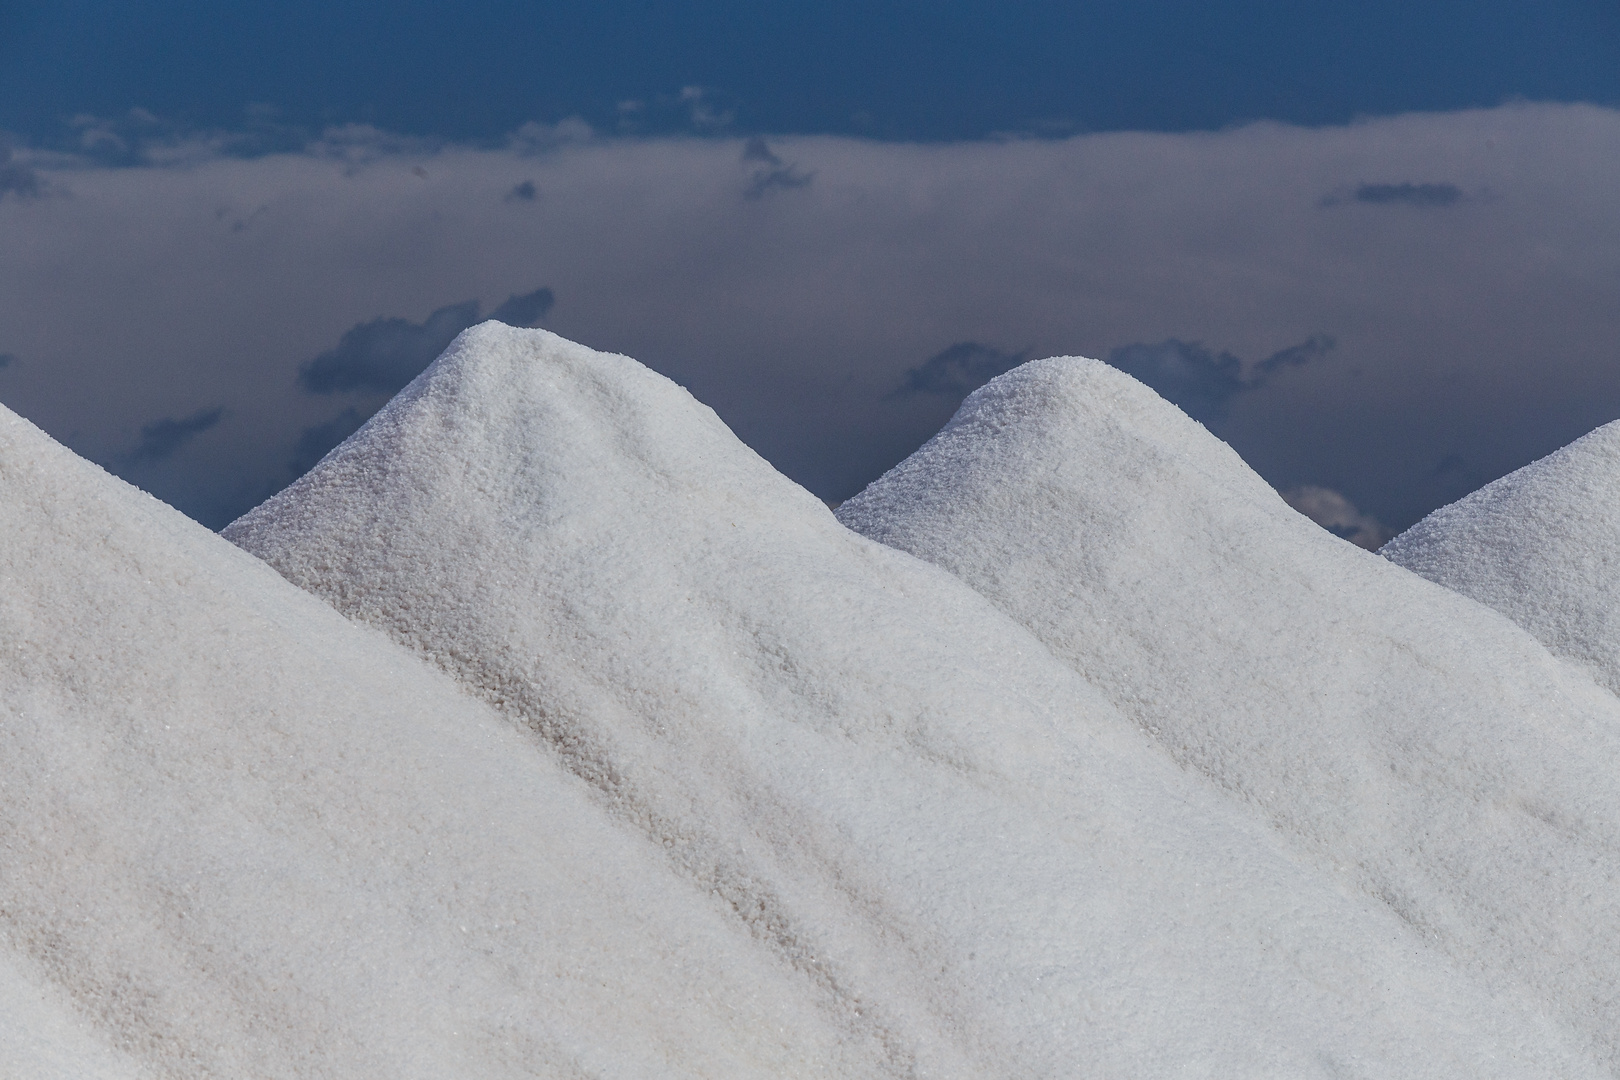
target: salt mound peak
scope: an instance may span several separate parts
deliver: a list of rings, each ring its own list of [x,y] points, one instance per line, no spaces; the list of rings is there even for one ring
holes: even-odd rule
[[[1554,653],[1581,666],[1602,684],[1620,694],[1620,423],[1615,421],[1431,514],[1381,548],[1380,554],[1413,572],[1492,607],[1528,630]]]
[[[617,492],[603,486],[606,471],[628,468],[653,489],[686,486],[688,497],[703,489],[727,490],[747,499],[812,498],[798,489],[759,481],[778,474],[737,440],[718,417],[677,385],[625,356],[597,352],[544,330],[518,330],[490,320],[462,332],[432,365],[306,476],[223,530],[223,535],[251,551],[297,535],[303,543],[320,543],[324,530],[314,527],[321,510],[345,488],[359,482],[381,492],[403,483],[415,491],[440,490],[440,499],[468,497],[486,501],[510,494],[503,511],[533,528],[577,515],[587,517],[621,511]],[[370,508],[378,530],[394,525],[393,503]],[[433,513],[439,504],[429,500],[415,505],[418,512]],[[334,545],[332,557],[359,557]],[[446,553],[478,561],[478,553]]]
[[[949,569],[1027,627],[1176,756],[1243,800],[1320,864],[1336,869],[1492,985],[1517,986],[1589,1043],[1609,1069],[1620,1071],[1620,1003],[1612,993],[1620,970],[1620,802],[1612,778],[1620,768],[1620,703],[1499,615],[1332,536],[1293,511],[1227,446],[1137,381],[1094,360],[1058,358],[1020,366],[975,392],[938,436],[837,511],[849,527]]]
[[[1405,1076],[1593,1073],[1536,1007],[1465,978],[1395,913],[1322,872],[1207,782],[1180,769],[1083,679],[979,595],[938,569],[849,533],[813,498],[773,471],[682,390],[624,357],[599,354],[548,333],[486,325],[470,330],[396,400],[299,483],[231,526],[226,535],[347,614],[382,628],[503,711],[542,754],[565,763],[620,825],[665,851],[669,867],[812,995],[892,1075],[1334,1075],[1352,1067]]]

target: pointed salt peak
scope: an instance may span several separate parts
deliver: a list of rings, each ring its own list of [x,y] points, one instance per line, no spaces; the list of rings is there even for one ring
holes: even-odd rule
[[[540,328],[516,328],[491,320],[464,330],[432,365],[383,410],[396,413],[421,398],[432,399],[445,413],[496,438],[515,434],[510,428],[557,420],[566,415],[587,416],[620,430],[655,429],[662,435],[721,436],[734,443],[735,439],[711,408],[697,401],[682,387],[627,355],[599,351]]]
[[[1075,356],[1059,356],[1028,362],[994,379],[968,397],[945,430],[961,424],[1017,425],[1052,431],[1098,424],[1183,451],[1220,454],[1240,463],[1235,454],[1201,424],[1139,380],[1099,360]]]
[[[1193,506],[1224,504],[1207,512],[1226,516],[1232,504],[1256,508],[1289,528],[1313,531],[1227,444],[1139,380],[1098,360],[1069,356],[1030,361],[994,379],[968,396],[950,422],[918,451],[840,507],[836,514],[847,526],[886,543],[897,543],[897,521],[931,505],[933,513],[959,517],[966,505],[1011,506],[1056,483],[1040,500],[1052,504],[1078,499],[1100,505],[1133,503],[1140,511],[1149,497],[1163,504],[1171,518],[1195,527]]]
[[[445,537],[488,526],[497,535],[513,524],[517,533],[571,516],[641,530],[678,519],[698,533],[705,517],[725,516],[728,523],[834,525],[823,505],[740,442],[715,413],[676,384],[626,356],[596,351],[541,329],[517,329],[488,321],[461,333],[444,354],[364,426],[302,478],[223,530],[225,537],[273,563],[275,551],[301,547],[370,546],[382,532],[409,526],[426,547],[446,552]]]
[[[663,511],[688,514],[719,499],[762,518],[827,517],[822,505],[740,442],[715,413],[677,384],[624,355],[600,352],[540,329],[517,329],[488,321],[462,332],[441,357],[310,473],[224,529],[224,536],[272,562],[272,551],[320,534],[331,544],[339,533],[397,528],[407,519],[424,535],[433,531],[424,522],[458,517],[494,521],[535,514],[548,520],[574,512],[638,522],[655,502],[680,497]]]

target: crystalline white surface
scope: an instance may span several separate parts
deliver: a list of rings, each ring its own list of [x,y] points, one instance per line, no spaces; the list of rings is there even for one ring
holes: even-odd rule
[[[1620,423],[1615,421],[1433,513],[1383,547],[1379,554],[1421,575],[1498,610],[1529,631],[1556,654],[1585,668],[1601,683],[1620,694],[1620,486]]]
[[[485,324],[465,332],[438,362],[311,474],[226,530],[228,537],[352,617],[388,632],[515,720],[533,757],[561,759],[626,831],[662,848],[686,887],[706,893],[771,964],[797,973],[854,1047],[880,1046],[886,1071],[916,1075],[1281,1076],[1595,1075],[1593,1063],[1567,1054],[1564,1034],[1515,988],[1486,988],[1429,945],[1431,934],[1357,888],[1363,877],[1308,865],[1275,832],[1201,776],[1185,771],[1041,643],[949,574],[845,531],[818,501],[774,472],[682,390],[627,358],[597,353],[546,333]]]
[[[1620,702],[1499,615],[1329,535],[1289,509],[1227,446],[1136,381],[1098,362],[1066,357],[1026,364],[978,390],[934,439],[838,511],[848,526],[952,571],[1026,626],[1182,761],[1239,796],[1323,865],[1343,867],[1357,885],[1493,986],[1519,986],[1582,1038],[1610,1070],[1620,1069],[1620,731]]]
[[[450,679],[373,630],[353,624],[235,547],[75,456],[11,413],[0,410],[0,831],[0,1076],[116,1076],[132,1060],[143,1077],[427,1078],[876,1075],[889,1050],[743,929],[728,906],[673,869],[667,853],[605,812],[590,788]]]

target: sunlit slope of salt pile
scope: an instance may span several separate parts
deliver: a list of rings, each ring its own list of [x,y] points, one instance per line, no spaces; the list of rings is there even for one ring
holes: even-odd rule
[[[1098,362],[1068,358],[1026,364],[977,391],[934,439],[838,511],[849,527],[951,570],[1029,628],[1180,759],[1234,791],[1327,866],[1333,866],[1489,982],[1521,985],[1589,1043],[1611,1071],[1620,1064],[1620,703],[1499,615],[1333,537],[1294,512],[1224,444],[1141,384]]]
[[[293,580],[431,657],[534,733],[536,752],[560,752],[623,819],[663,845],[682,874],[725,900],[763,947],[844,1003],[851,1030],[885,1040],[896,1074],[1166,1076],[1480,1075],[1593,1070],[1564,1056],[1562,1034],[1512,994],[1489,997],[1387,909],[1300,865],[1274,835],[1202,779],[1185,773],[1043,646],[950,575],[849,533],[812,497],[774,472],[681,389],[626,358],[597,353],[549,334],[486,324],[468,331],[414,384],[304,479],[226,531]]]
[[[716,899],[672,871],[665,853],[603,812],[595,795],[500,716],[383,635],[352,623],[226,542],[73,455],[12,414],[0,409],[0,971],[0,1075],[19,1080],[60,1076],[422,1078],[879,1075],[888,1048],[860,1032],[827,993],[744,934]]]
[[[1497,609],[1533,634],[1554,653],[1582,666],[1607,687],[1620,693],[1620,422],[1612,423],[1430,515],[1382,548],[1379,554],[1431,580]]]

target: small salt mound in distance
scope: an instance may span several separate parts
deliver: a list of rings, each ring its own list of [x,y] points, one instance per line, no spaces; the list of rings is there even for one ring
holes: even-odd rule
[[[1490,983],[1521,986],[1583,1038],[1611,1071],[1620,1064],[1620,714],[1620,703],[1499,615],[1331,536],[1291,510],[1232,450],[1142,384],[1096,361],[1067,358],[1028,363],[978,390],[934,439],[838,511],[849,527],[951,570],[1025,625],[1182,760],[1237,794],[1327,866],[1335,867]]]
[[[486,324],[465,332],[431,368],[313,472],[226,531],[293,580],[419,650],[534,733],[536,752],[559,753],[623,820],[663,847],[680,873],[720,899],[761,946],[841,1005],[852,1036],[883,1040],[893,1074],[1029,1076],[1456,1076],[1594,1072],[1532,1007],[1479,990],[1389,910],[1297,865],[1289,849],[1202,779],[1184,772],[1037,641],[948,574],[845,531],[816,499],[775,473],[684,391],[625,357],[600,354],[545,333]]]
[[[1556,654],[1583,667],[1608,688],[1620,694],[1620,423],[1615,421],[1433,513],[1383,547],[1379,553],[1414,572],[1498,610],[1530,632]]]
[[[587,787],[442,674],[374,631],[355,625],[228,543],[72,454],[0,408],[0,831],[0,1077],[427,1078],[881,1075],[887,1049],[825,1006],[824,995],[738,929],[709,894],[671,871],[666,854],[604,813]]]

